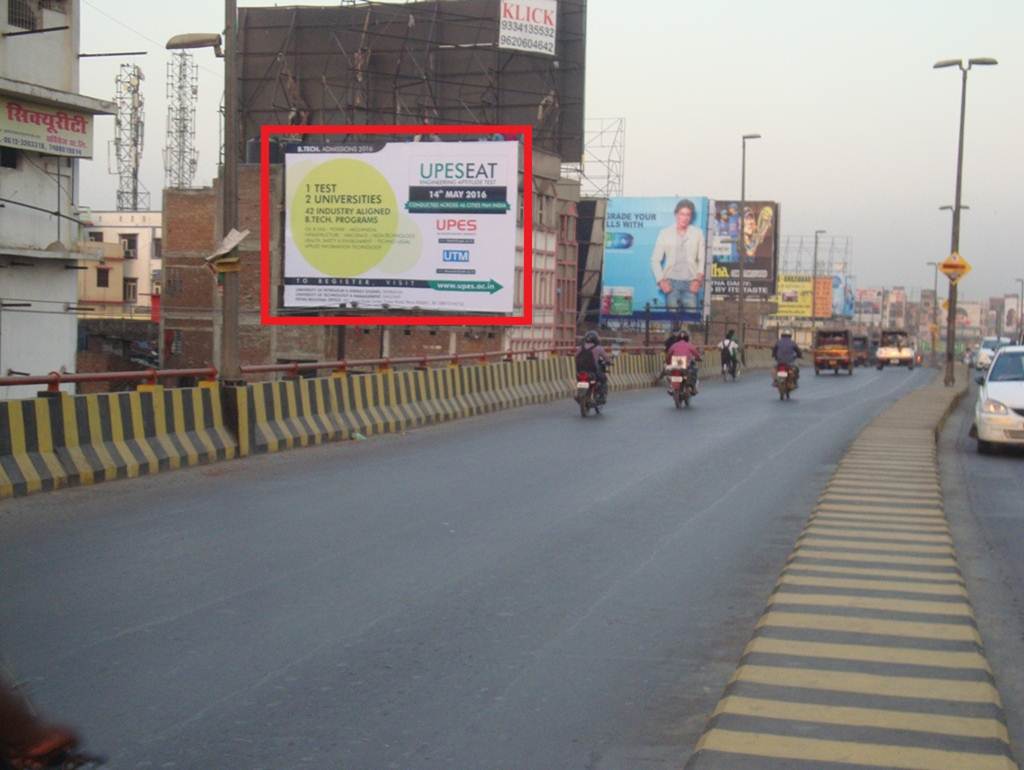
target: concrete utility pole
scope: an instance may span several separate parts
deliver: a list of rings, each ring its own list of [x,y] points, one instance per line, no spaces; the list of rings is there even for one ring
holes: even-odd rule
[[[746,145],[747,140],[761,139],[761,134],[746,134],[741,136],[742,142],[741,183],[741,195],[739,215],[739,228],[737,240],[737,253],[739,261],[739,295],[738,300],[739,322],[739,336],[740,354],[745,365],[745,330],[746,326],[744,312],[745,288],[745,277],[744,266],[745,260],[744,235],[745,213],[746,204],[745,193]]]
[[[1018,337],[1017,342],[1024,344],[1024,318],[1022,318],[1022,312],[1024,312],[1024,278],[1016,278],[1016,282],[1020,287],[1018,299],[1017,327]]]
[[[237,0],[225,0],[225,39],[224,43],[225,63],[225,138],[224,171],[222,180],[223,208],[222,236],[226,236],[238,223],[237,195],[238,170],[239,128],[237,118],[236,28],[237,24]],[[221,330],[221,359],[220,374],[223,382],[240,381],[239,346],[240,278],[238,269],[223,273],[222,319]]]
[[[820,235],[825,234],[827,230],[819,229],[814,231],[814,240],[812,274],[811,301],[811,319],[812,339],[813,341],[813,331],[816,327],[817,323],[816,301],[817,297],[818,261],[818,248]]]
[[[939,262],[928,261],[926,264],[934,267],[933,292],[933,303],[930,333],[931,345],[930,362],[930,366],[937,367],[938,315],[938,296],[937,292],[938,272]]]
[[[984,57],[968,59],[965,67],[963,60],[943,60],[935,63],[932,68],[943,68],[955,66],[961,70],[962,79],[958,147],[955,192],[951,238],[951,253],[959,253],[963,155],[967,79],[967,75],[972,66],[992,66],[998,63],[995,58]],[[944,383],[948,388],[955,384],[954,361],[955,350],[957,289],[957,283],[950,281],[948,304],[946,364],[945,368]]]

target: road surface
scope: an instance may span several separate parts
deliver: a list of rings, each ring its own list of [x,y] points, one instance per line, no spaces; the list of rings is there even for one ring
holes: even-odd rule
[[[801,387],[790,403],[779,402],[764,373],[749,373],[740,383],[708,383],[689,410],[676,411],[663,390],[613,394],[604,415],[581,420],[572,401],[523,408],[413,432],[6,501],[0,521],[0,653],[48,715],[78,725],[92,748],[110,754],[112,768],[681,768],[726,683],[821,487],[855,433],[887,404],[933,377],[927,370],[858,370],[854,377],[807,374]]]

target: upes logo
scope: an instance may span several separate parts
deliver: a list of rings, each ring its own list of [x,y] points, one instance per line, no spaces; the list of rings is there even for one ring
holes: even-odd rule
[[[439,219],[435,220],[435,225],[438,232],[476,233],[477,229],[477,220],[471,219],[448,218],[446,219]]]

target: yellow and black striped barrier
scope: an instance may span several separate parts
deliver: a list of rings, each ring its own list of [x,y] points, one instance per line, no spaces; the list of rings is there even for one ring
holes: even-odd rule
[[[919,770],[1015,770],[999,695],[985,655],[945,517],[936,460],[935,430],[959,395],[938,385],[915,392],[878,417],[856,440],[831,479],[793,551],[738,666],[685,769],[690,770],[852,770],[862,768],[903,768]]]
[[[222,389],[213,383],[190,389],[169,389],[146,385],[133,392],[70,396],[66,394],[0,403],[0,498],[67,486],[141,475],[214,460],[348,439],[355,435],[372,436],[524,405],[572,397],[576,372],[572,354],[534,359],[410,370],[387,370],[364,374],[341,374],[323,378],[269,381]],[[611,390],[648,387],[664,366],[661,354],[619,355],[608,377]]]
[[[245,455],[350,438],[354,433],[368,436],[402,430],[570,396],[573,391],[574,365],[571,357],[552,357],[543,359],[490,364],[406,370],[388,370],[364,374],[338,374],[325,378],[294,379],[250,384],[233,390],[239,422],[238,431],[240,454]],[[651,382],[648,372],[645,384]]]
[[[74,396],[66,394],[14,401],[0,401],[0,498],[69,486],[136,476],[235,456],[237,444],[225,425],[218,389],[214,386],[172,390],[154,386],[142,386],[138,391]]]

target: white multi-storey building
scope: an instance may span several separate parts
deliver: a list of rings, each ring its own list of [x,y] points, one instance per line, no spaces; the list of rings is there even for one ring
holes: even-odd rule
[[[83,247],[78,206],[78,158],[92,157],[92,124],[95,116],[115,113],[113,102],[79,95],[80,0],[0,0],[0,207],[0,377],[12,373],[38,374],[63,369],[74,371],[77,333],[78,274],[82,259],[99,259],[99,250]],[[32,396],[39,386],[0,387],[0,399]]]
[[[162,213],[149,211],[123,211],[101,212],[92,211],[88,216],[91,226],[84,228],[87,243],[103,243],[103,257],[100,261],[83,263],[84,269],[79,271],[78,300],[84,317],[107,317],[147,319],[152,317],[153,297],[159,295],[162,255]]]

